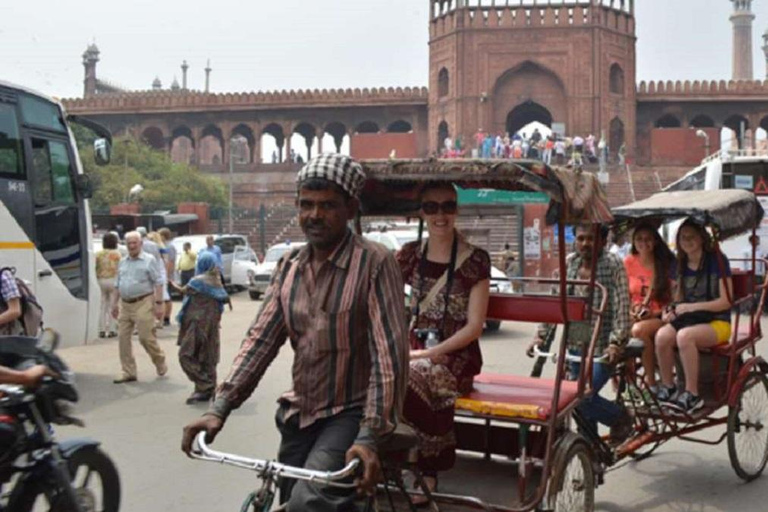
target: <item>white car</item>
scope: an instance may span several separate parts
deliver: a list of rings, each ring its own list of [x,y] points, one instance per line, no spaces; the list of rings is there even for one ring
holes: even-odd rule
[[[415,229],[409,229],[405,230],[397,230],[375,231],[371,231],[363,234],[363,236],[369,240],[380,243],[392,251],[398,251],[405,245],[410,242],[417,240],[418,236],[418,231]],[[423,234],[423,240],[428,239],[428,234],[425,230]]]
[[[248,287],[249,295],[252,300],[258,300],[265,292],[270,282],[272,274],[276,267],[278,262],[282,256],[290,251],[304,246],[306,242],[295,242],[293,243],[284,243],[271,246],[267,251],[263,262],[256,266],[254,270],[248,273]]]
[[[249,284],[248,271],[256,271],[257,263],[255,253],[251,250],[246,237],[239,235],[214,235],[214,245],[221,247],[224,279],[226,285],[246,289]],[[206,239],[208,235],[188,235],[175,237],[171,243],[176,247],[177,259],[176,263],[178,267],[178,261],[183,251],[183,243],[190,242],[191,250],[197,254],[206,247]]]

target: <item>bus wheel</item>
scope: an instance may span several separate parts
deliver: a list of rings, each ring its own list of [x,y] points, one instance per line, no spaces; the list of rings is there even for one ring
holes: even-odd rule
[[[558,444],[554,455],[552,471],[550,478],[548,496],[549,508],[557,512],[590,512],[594,510],[595,477],[592,452],[583,438],[575,433],[567,432]]]
[[[738,476],[746,481],[751,481],[760,476],[768,461],[768,380],[763,373],[752,373],[745,381],[739,393],[737,404],[729,409],[727,428],[727,435],[728,451],[732,466]]]

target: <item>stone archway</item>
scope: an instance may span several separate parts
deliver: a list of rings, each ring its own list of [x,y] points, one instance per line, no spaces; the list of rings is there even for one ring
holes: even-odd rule
[[[553,118],[549,110],[535,102],[529,100],[513,108],[507,115],[505,128],[507,133],[514,134],[531,123],[538,122],[550,127],[552,126]]]
[[[515,127],[514,133],[529,122],[538,121],[551,127],[553,123],[567,123],[568,119],[567,96],[566,89],[560,77],[552,71],[531,61],[527,61],[500,74],[494,86],[492,99],[490,106],[494,132],[501,132]],[[517,126],[526,117],[529,121]]]

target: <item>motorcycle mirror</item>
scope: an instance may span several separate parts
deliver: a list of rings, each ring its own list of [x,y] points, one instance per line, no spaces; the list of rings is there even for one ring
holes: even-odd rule
[[[47,353],[51,353],[55,351],[58,346],[60,337],[58,332],[49,328],[45,328],[41,334],[38,340],[38,348]]]

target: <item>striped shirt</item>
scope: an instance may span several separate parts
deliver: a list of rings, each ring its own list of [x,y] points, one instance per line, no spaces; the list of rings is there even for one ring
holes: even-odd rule
[[[284,256],[278,264],[265,295],[264,302],[241,347],[229,375],[219,388],[210,413],[224,418],[250,396],[287,337],[295,352],[292,371],[293,388],[279,399],[289,403],[288,417],[298,413],[300,429],[351,408],[363,409],[363,419],[356,443],[375,445],[377,438],[395,428],[404,397],[408,374],[408,339],[404,307],[404,288],[400,270],[393,255],[384,247],[350,232],[314,276],[311,266],[311,247],[307,245]]]
[[[597,260],[595,280],[605,287],[608,297],[601,327],[596,345],[595,357],[601,356],[610,343],[625,346],[631,332],[630,305],[628,278],[623,262],[615,255],[604,250]],[[582,346],[590,342],[592,331],[597,319],[595,314],[591,322],[572,322],[569,329],[568,349],[579,352]],[[568,257],[566,275],[567,280],[578,280],[580,267],[584,258],[576,252],[573,256]],[[544,341],[547,347],[554,338],[556,326],[551,324],[540,324],[536,335]],[[586,297],[588,291],[586,286],[569,286],[568,293]],[[596,287],[593,296],[593,309],[599,309],[602,299],[600,289]]]

